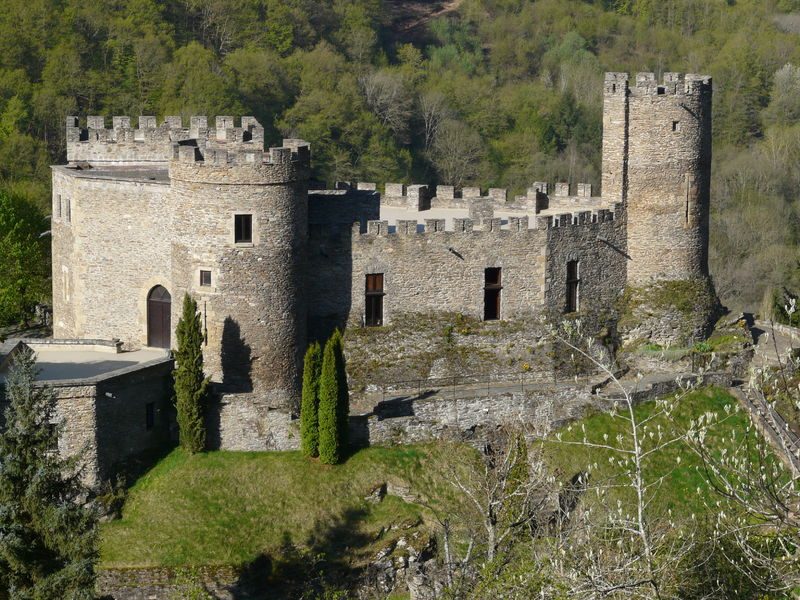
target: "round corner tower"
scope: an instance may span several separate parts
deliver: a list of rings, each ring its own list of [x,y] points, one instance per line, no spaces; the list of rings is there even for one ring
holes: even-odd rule
[[[301,361],[306,339],[305,302],[302,267],[307,239],[307,192],[310,152],[307,144],[298,140],[284,140],[283,148],[272,148],[267,152],[189,143],[177,145],[169,169],[173,209],[172,282],[197,298],[207,335],[206,358],[207,371],[218,383],[223,394],[247,394],[271,408],[298,410],[301,385]]]

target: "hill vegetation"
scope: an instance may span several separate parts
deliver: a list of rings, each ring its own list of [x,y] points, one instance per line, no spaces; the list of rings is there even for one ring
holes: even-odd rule
[[[44,213],[49,213],[48,164],[64,161],[64,115],[253,114],[265,125],[269,139],[296,135],[312,142],[315,176],[322,180],[408,181],[507,187],[518,193],[535,180],[599,183],[602,73],[607,70],[705,72],[715,77],[712,269],[723,300],[734,307],[756,307],[766,287],[800,285],[796,252],[800,223],[796,194],[800,171],[800,0],[592,0],[471,0],[443,5],[446,10],[409,30],[409,17],[381,0],[103,0],[89,3],[76,0],[8,0],[0,17],[0,178],[5,186],[35,199]]]
[[[452,465],[466,465],[476,454],[472,448],[445,443],[397,448],[371,448],[358,451],[341,466],[330,467],[308,459],[299,452],[248,453],[214,452],[193,456],[176,449],[131,488],[121,519],[105,524],[102,531],[101,557],[104,568],[197,565],[247,565],[266,555],[274,565],[292,555],[334,561],[328,567],[347,565],[356,570],[366,565],[378,551],[397,538],[418,531],[428,536],[441,534],[436,515],[449,515],[456,525],[480,521],[454,483]],[[649,459],[645,467],[649,479],[664,478],[656,496],[659,511],[673,510],[675,522],[707,516],[715,497],[698,469],[699,459],[680,444]],[[626,468],[600,451],[547,441],[544,457],[559,481],[565,482],[591,465],[592,477],[598,481],[615,481]],[[637,419],[654,416],[653,426],[668,432],[687,425],[690,420],[709,412],[725,413],[725,407],[735,405],[735,399],[722,390],[711,388],[685,395],[670,417],[654,415],[655,405],[648,402],[637,407]],[[627,435],[624,424],[609,415],[592,415],[563,431],[563,441],[579,440],[584,425],[593,440]],[[712,447],[721,451],[732,442],[731,433],[745,429],[746,416],[734,413],[717,428]],[[388,483],[388,493],[381,503],[366,500],[376,488]],[[614,498],[625,500],[623,488]]]

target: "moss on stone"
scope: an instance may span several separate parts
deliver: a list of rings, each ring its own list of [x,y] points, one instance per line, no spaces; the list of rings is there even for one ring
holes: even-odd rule
[[[618,325],[621,333],[630,340],[647,338],[654,343],[689,346],[696,342],[706,338],[719,311],[720,306],[712,283],[707,277],[697,279],[655,282],[647,286],[634,287],[630,286],[626,287],[617,304],[619,318]]]

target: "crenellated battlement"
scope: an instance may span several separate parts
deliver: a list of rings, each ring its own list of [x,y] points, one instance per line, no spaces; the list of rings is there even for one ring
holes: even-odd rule
[[[307,142],[297,139],[284,139],[281,147],[272,147],[266,152],[256,147],[204,145],[198,144],[196,140],[188,140],[172,144],[172,159],[169,164],[170,180],[203,183],[265,185],[293,181],[299,178],[307,178],[310,165],[310,146]]]
[[[506,218],[491,217],[478,222],[471,218],[453,218],[451,228],[447,228],[447,220],[441,218],[418,220],[398,220],[393,223],[387,220],[368,220],[365,229],[359,222],[353,223],[353,235],[362,237],[411,236],[449,234],[518,234],[560,228],[590,226],[614,221],[621,218],[623,206],[618,204],[613,210],[603,209],[566,213],[549,216],[510,216]]]
[[[200,148],[244,148],[264,151],[264,129],[254,117],[244,116],[237,127],[233,116],[216,116],[213,128],[209,126],[207,116],[192,116],[186,128],[181,116],[166,116],[159,125],[155,116],[139,116],[136,128],[132,126],[132,119],[127,116],[114,116],[111,120],[112,128],[106,128],[106,118],[102,116],[87,116],[84,128],[80,126],[78,117],[69,116],[66,120],[67,159],[71,162],[83,161],[93,163],[114,164],[168,162],[173,156],[172,144],[195,139]]]
[[[653,72],[643,72],[637,73],[632,86],[627,73],[610,72],[605,74],[604,89],[606,96],[629,94],[639,96],[690,96],[710,93],[712,86],[712,80],[710,76],[705,75],[670,72],[664,73],[660,81]]]

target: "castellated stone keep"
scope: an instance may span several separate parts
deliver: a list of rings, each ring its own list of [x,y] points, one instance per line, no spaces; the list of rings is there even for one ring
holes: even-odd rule
[[[126,349],[172,345],[185,292],[197,299],[206,332],[205,360],[219,404],[211,418],[217,420],[218,446],[233,449],[264,449],[292,447],[289,430],[299,406],[302,355],[310,338],[322,338],[335,327],[400,325],[409,313],[456,312],[482,319],[523,320],[574,314],[613,315],[624,290],[677,281],[707,281],[711,119],[711,78],[667,72],[660,83],[652,74],[605,74],[602,194],[587,184],[533,183],[526,194],[511,198],[505,190],[417,185],[386,184],[383,195],[370,183],[338,184],[331,190],[309,189],[311,149],[303,140],[283,140],[282,147],[264,149],[264,129],[253,117],[217,117],[212,127],[206,117],[191,117],[187,128],[180,117],[139,117],[136,128],[129,117],[113,117],[111,129],[104,117],[90,116],[82,129],[76,117],[67,117],[67,165],[53,167],[53,317],[55,338],[119,339]]]

